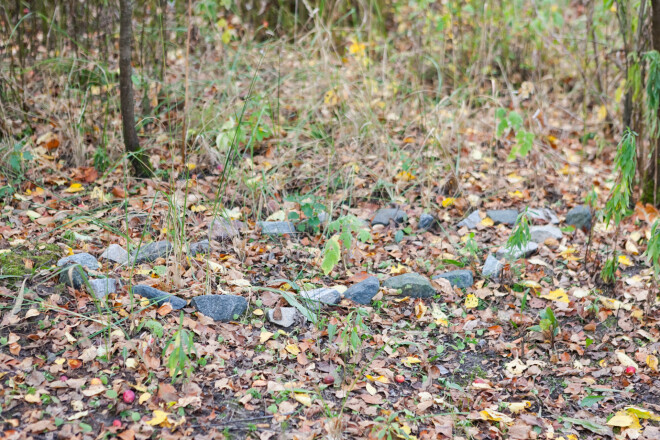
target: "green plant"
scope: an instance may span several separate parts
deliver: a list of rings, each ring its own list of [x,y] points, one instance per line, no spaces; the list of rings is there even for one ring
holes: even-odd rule
[[[323,253],[323,258],[321,267],[326,276],[332,271],[339,261],[342,254],[342,250],[347,251],[351,248],[354,237],[359,241],[366,242],[371,238],[371,234],[362,221],[353,215],[348,215],[339,218],[328,225],[328,232],[335,233],[326,243]]]
[[[358,308],[350,311],[345,320],[345,324],[340,333],[340,351],[346,354],[350,357],[355,355],[360,352],[362,345],[362,335],[369,331],[369,327],[364,323],[365,318],[369,316],[369,312],[363,308]]]
[[[506,247],[508,251],[507,256],[507,260],[514,260],[516,254],[517,254],[525,249],[531,239],[531,235],[529,229],[529,221],[526,207],[518,216],[513,230],[509,238],[508,238]]]
[[[412,436],[410,427],[406,423],[401,423],[400,419],[403,415],[398,412],[391,412],[384,416],[379,416],[374,419],[375,425],[372,429],[372,433],[374,433],[378,439],[395,440],[417,438]]]
[[[559,324],[553,312],[551,307],[547,307],[546,309],[540,312],[540,323],[537,325],[529,327],[529,331],[541,332],[550,339],[551,345],[554,351],[555,339],[558,334],[560,329]]]
[[[27,168],[27,162],[31,161],[33,157],[30,151],[24,149],[24,144],[20,142],[16,142],[11,148],[6,148],[4,156],[0,161],[7,165],[0,165],[0,174],[5,174],[8,180],[7,185],[0,187],[0,199],[11,195],[17,192],[15,188],[21,184],[25,178],[25,171]]]
[[[534,139],[534,134],[523,128],[524,119],[517,112],[513,111],[508,112],[503,108],[498,108],[494,114],[498,122],[496,129],[496,136],[501,139],[504,135],[508,136],[511,132],[515,133],[516,142],[512,148],[507,160],[513,160],[517,157],[525,157],[532,150]]]
[[[616,231],[612,244],[612,253],[609,259],[605,263],[601,272],[601,277],[604,282],[608,283],[614,281],[617,262],[617,244],[620,227],[621,222],[632,213],[629,208],[633,187],[633,180],[635,175],[636,165],[636,136],[638,135],[627,127],[617,147],[617,151],[614,162],[614,168],[617,173],[617,179],[611,191],[603,213],[604,221],[607,226],[613,220],[616,227]]]
[[[657,287],[658,275],[660,271],[660,219],[656,219],[651,230],[651,235],[648,242],[646,251],[645,251],[644,255],[647,259],[648,264],[653,268],[653,276],[655,283],[654,283]]]
[[[173,384],[179,374],[183,374],[185,378],[191,376],[195,366],[191,359],[191,355],[197,353],[194,345],[192,333],[183,327],[184,312],[182,311],[180,315],[180,321],[178,329],[167,343],[163,352],[165,354],[172,345],[172,350],[169,356],[167,363]]]
[[[298,204],[302,214],[302,218],[297,212],[290,212],[288,216],[291,221],[297,222],[296,228],[302,232],[309,232],[317,235],[320,231],[324,216],[328,216],[325,205],[319,202],[316,197],[312,196],[303,197],[301,196],[289,196],[285,200],[294,202]]]

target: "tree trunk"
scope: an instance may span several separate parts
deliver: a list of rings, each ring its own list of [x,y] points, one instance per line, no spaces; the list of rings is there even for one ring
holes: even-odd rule
[[[132,0],[120,0],[120,36],[119,40],[120,54],[119,60],[120,74],[120,96],[124,145],[130,161],[137,177],[149,177],[153,174],[145,153],[141,150],[135,125],[134,106],[134,96],[132,84],[131,50],[132,40]]]

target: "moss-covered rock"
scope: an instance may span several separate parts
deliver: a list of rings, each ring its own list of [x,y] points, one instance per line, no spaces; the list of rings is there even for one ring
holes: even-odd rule
[[[62,253],[61,248],[55,244],[49,244],[39,243],[31,249],[26,247],[21,247],[10,249],[4,249],[0,250],[0,282],[11,283],[17,279],[33,273],[44,268],[54,265],[60,257]]]

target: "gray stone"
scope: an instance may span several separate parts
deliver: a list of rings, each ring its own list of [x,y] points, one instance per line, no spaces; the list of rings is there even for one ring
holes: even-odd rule
[[[101,279],[92,279],[88,280],[92,291],[91,293],[98,299],[103,299],[108,295],[117,291],[117,283],[115,279],[107,278]]]
[[[209,236],[212,240],[221,241],[231,239],[240,235],[240,231],[246,226],[243,222],[236,220],[230,220],[220,217],[216,217],[209,226]]]
[[[415,298],[426,298],[434,296],[436,292],[427,278],[417,273],[406,273],[404,274],[392,277],[384,281],[383,285],[387,288],[401,290],[401,294],[404,296],[409,296]]]
[[[461,228],[462,227],[466,227],[469,229],[474,229],[481,222],[481,218],[479,212],[480,211],[473,211],[470,215],[461,221],[457,224],[457,227]]]
[[[129,255],[127,251],[118,244],[111,244],[100,256],[100,258],[106,259],[120,264],[124,264],[128,261]]]
[[[418,224],[418,228],[424,230],[431,229],[429,228],[433,227],[436,222],[436,221],[435,217],[429,214],[425,213],[420,216]]]
[[[509,209],[505,210],[487,210],[487,216],[493,220],[496,224],[500,223],[508,225],[515,225],[518,215],[518,211],[514,209]]]
[[[331,215],[324,211],[319,211],[317,217],[321,224],[325,224],[329,222],[331,219]]]
[[[65,257],[57,261],[57,266],[60,267],[73,264],[78,264],[86,268],[93,270],[98,270],[100,267],[100,265],[95,257],[88,253],[80,253]]]
[[[390,220],[397,224],[401,224],[407,220],[407,216],[405,212],[401,209],[397,208],[384,208],[377,211],[374,217],[371,222],[371,226],[379,225],[383,225],[387,226],[390,224]]]
[[[165,240],[165,241],[152,242],[141,246],[137,252],[133,252],[130,257],[129,263],[134,263],[139,264],[145,262],[152,262],[161,257],[165,258],[172,252],[173,246],[170,242]]]
[[[277,320],[274,317],[274,309],[270,309],[267,314],[268,320],[272,323],[282,327],[290,327],[297,323],[306,320],[299,312],[295,307],[280,307],[281,315],[281,319]]]
[[[243,296],[229,295],[203,295],[192,298],[192,305],[201,313],[217,321],[228,322],[234,320],[234,315],[243,315],[247,309],[247,301]]]
[[[198,254],[208,254],[210,250],[210,245],[209,240],[203,240],[198,242],[190,244],[190,256],[194,256]]]
[[[340,294],[337,290],[329,288],[320,288],[307,291],[302,291],[298,294],[306,301],[310,301],[314,303],[320,303],[324,304],[333,305],[338,304],[341,298]]]
[[[275,235],[294,234],[297,232],[293,223],[286,221],[266,221],[262,222],[257,222],[261,229],[262,234],[267,235]]]
[[[380,281],[374,276],[370,276],[370,277],[348,288],[344,293],[344,297],[349,299],[359,304],[367,305],[371,303],[372,298],[380,291]]]
[[[136,285],[132,287],[133,294],[139,295],[150,300],[151,303],[160,304],[167,302],[169,302],[174,310],[179,310],[186,306],[187,302],[183,299],[168,293],[162,291],[147,285]]]
[[[470,270],[456,270],[448,272],[433,277],[433,279],[437,279],[442,278],[447,279],[450,283],[452,287],[465,288],[472,286],[474,282],[473,275]]]
[[[560,241],[563,237],[563,233],[558,227],[550,225],[545,225],[543,226],[531,226],[529,229],[531,236],[531,241],[538,243],[542,243],[549,238],[553,238]]]
[[[63,267],[60,271],[59,276],[59,282],[78,290],[82,289],[85,284],[85,279],[87,279],[87,275],[83,268],[80,264],[72,264]]]
[[[572,209],[566,214],[565,219],[566,224],[573,226],[577,229],[588,230],[591,228],[592,216],[590,209],[584,205],[578,205]]]
[[[559,220],[555,213],[551,209],[547,208],[529,208],[527,212],[528,217],[533,220],[541,221],[552,224],[558,224]]]
[[[530,256],[538,250],[538,244],[530,240],[525,246],[505,247],[501,248],[496,252],[496,256],[498,259],[505,258],[513,260],[516,260],[520,258],[526,258]]]
[[[496,257],[491,254],[489,254],[482,269],[482,276],[487,278],[491,278],[496,281],[500,278],[503,267],[503,265]]]

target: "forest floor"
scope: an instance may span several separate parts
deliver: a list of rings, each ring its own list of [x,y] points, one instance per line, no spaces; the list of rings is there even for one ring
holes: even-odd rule
[[[607,133],[607,120],[595,108],[591,120],[582,120],[569,110],[570,91],[551,94],[543,83],[521,82],[515,93],[502,95],[496,105],[475,102],[461,105],[436,99],[433,106],[397,90],[407,73],[394,70],[377,84],[365,69],[363,50],[352,42],[345,60],[308,59],[293,51],[264,59],[227,82],[211,80],[224,54],[208,52],[200,63],[191,116],[192,144],[184,163],[178,150],[175,109],[163,116],[163,124],[143,127],[144,142],[157,175],[153,179],[135,180],[122,159],[100,172],[76,156],[75,144],[89,151],[98,139],[83,140],[64,130],[62,106],[73,106],[73,97],[40,96],[36,91],[53,87],[47,75],[32,77],[32,114],[52,112],[59,122],[32,121],[35,130],[20,152],[20,183],[0,175],[16,191],[6,196],[0,215],[0,302],[3,310],[0,356],[2,438],[196,438],[397,438],[546,439],[660,438],[659,307],[656,282],[643,254],[657,210],[638,204],[617,230],[589,212],[592,228],[567,220],[593,188],[596,207],[603,207],[616,177],[612,169],[617,139]],[[491,276],[482,275],[487,256],[504,247],[523,222],[534,231],[546,231],[530,254],[516,260],[504,258]],[[508,158],[516,136],[512,129],[496,135],[496,108],[526,113],[525,124],[536,133],[532,150],[523,157]],[[62,257],[89,253],[88,279],[114,279],[110,292],[97,301],[89,284],[56,265]],[[167,241],[150,256],[115,262],[100,255],[112,244],[131,252],[150,243]],[[216,98],[230,81],[235,93],[230,118],[218,119]],[[599,273],[614,244],[620,249],[614,283],[603,283]],[[133,287],[147,285],[182,299],[153,305]],[[306,302],[302,291],[332,288],[338,297],[320,306]],[[398,207],[406,218],[371,224],[379,208]],[[261,221],[292,221],[294,232],[267,234]],[[433,277],[460,269],[464,288]],[[119,114],[111,114],[107,127],[112,139],[120,139]],[[399,290],[386,280],[413,273]],[[473,212],[479,212],[476,223],[459,226]],[[281,65],[290,73],[278,82]],[[433,94],[434,82],[419,86]],[[213,138],[204,134],[207,126],[214,126]],[[159,90],[149,90],[157,105]],[[198,298],[213,295],[206,305]],[[540,208],[548,215],[534,218]]]

